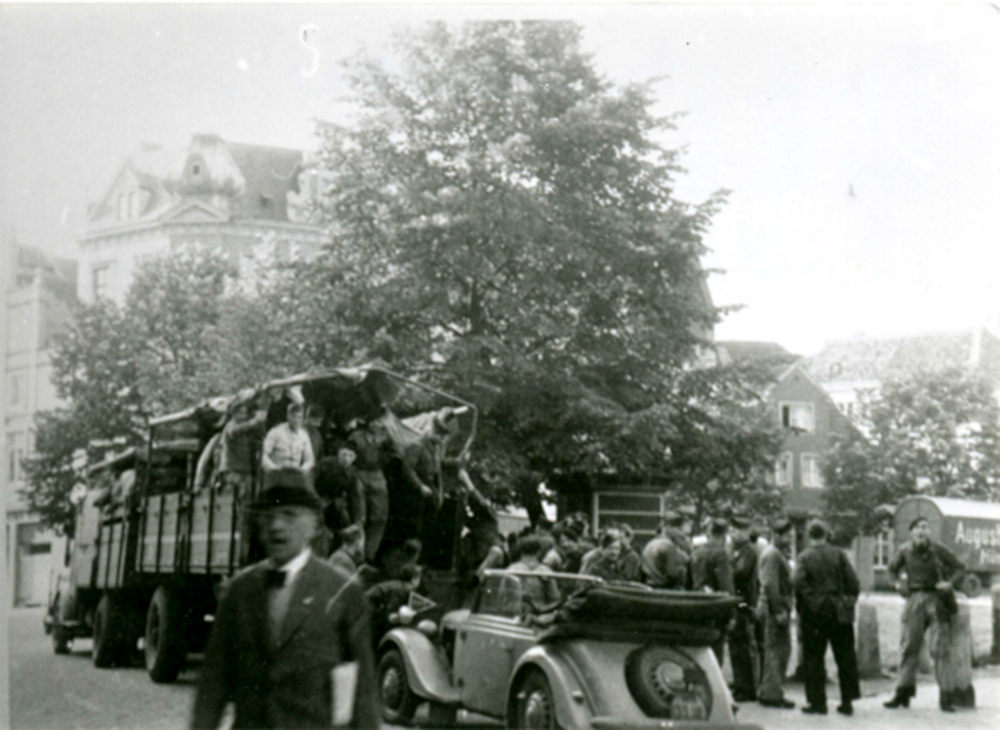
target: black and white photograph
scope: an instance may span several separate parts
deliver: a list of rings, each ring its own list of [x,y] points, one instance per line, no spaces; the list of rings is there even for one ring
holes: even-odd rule
[[[812,2],[476,3],[11,2],[0,0],[0,495],[6,522],[0,577],[0,729],[54,730],[362,728],[819,730],[830,727],[986,730],[1000,722],[1000,5],[991,2],[859,3]]]

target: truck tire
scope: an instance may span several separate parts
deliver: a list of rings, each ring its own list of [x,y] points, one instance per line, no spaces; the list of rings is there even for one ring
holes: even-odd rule
[[[95,612],[93,631],[93,646],[92,657],[94,665],[99,668],[108,668],[120,663],[127,647],[127,634],[126,617],[120,606],[120,600],[108,592],[101,597]]]
[[[152,680],[156,683],[170,683],[176,680],[186,660],[185,624],[183,606],[177,593],[163,586],[159,586],[153,595],[146,618],[144,647],[145,665]]]
[[[51,627],[54,654],[59,655],[66,655],[70,653],[68,632],[66,628],[57,623]]]

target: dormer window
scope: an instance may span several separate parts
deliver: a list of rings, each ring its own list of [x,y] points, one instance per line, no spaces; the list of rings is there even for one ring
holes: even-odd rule
[[[144,202],[143,190],[138,189],[120,193],[117,198],[117,216],[119,221],[135,220],[141,216]]]
[[[191,174],[194,176],[198,176],[201,172],[201,167],[198,162],[194,162],[191,166]]]

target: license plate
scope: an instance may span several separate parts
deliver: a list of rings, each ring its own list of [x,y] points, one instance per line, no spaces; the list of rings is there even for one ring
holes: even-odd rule
[[[680,720],[706,720],[706,712],[704,704],[700,698],[694,695],[676,695],[671,703],[671,719]]]

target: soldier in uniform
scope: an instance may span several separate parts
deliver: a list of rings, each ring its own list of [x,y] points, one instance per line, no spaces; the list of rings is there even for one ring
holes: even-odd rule
[[[694,550],[691,563],[692,590],[718,592],[735,595],[731,563],[726,541],[729,525],[728,520],[720,517],[713,520],[708,541]],[[721,667],[724,660],[725,646],[725,636],[711,646]]]
[[[737,609],[735,626],[729,637],[730,658],[733,672],[733,683],[732,688],[734,700],[738,702],[751,702],[757,699],[756,689],[759,672],[759,655],[756,637],[754,611],[758,597],[758,582],[757,578],[758,558],[757,553],[749,538],[750,521],[740,516],[734,516],[731,521],[732,565],[733,582],[736,595],[741,601]]]
[[[907,597],[902,616],[902,649],[898,684],[893,698],[883,704],[888,708],[908,707],[909,701],[916,693],[916,677],[924,634],[932,624],[948,622],[955,609],[953,587],[964,571],[964,564],[946,547],[931,540],[929,521],[923,517],[917,517],[909,526],[911,540],[901,547],[888,566],[890,573],[897,582],[897,588]],[[940,642],[949,640],[950,631],[938,631],[935,636],[938,643],[932,650],[939,687],[942,683],[941,668],[937,660],[945,651]],[[954,700],[945,690],[940,691],[940,709],[946,712],[955,712]],[[906,581],[901,583],[901,575],[905,571]]]
[[[764,657],[762,677],[758,692],[758,700],[761,705],[784,709],[794,708],[795,704],[784,697],[782,685],[791,651],[790,618],[792,606],[792,589],[791,574],[787,556],[793,537],[793,526],[787,519],[780,519],[772,526],[773,540],[760,557],[758,574],[760,587],[759,609],[758,618],[764,622]]]
[[[852,701],[861,697],[853,632],[854,609],[860,589],[858,579],[852,565],[842,550],[827,543],[827,527],[819,520],[811,522],[807,529],[810,545],[798,558],[793,578],[797,606],[802,628],[802,662],[807,703],[802,712],[809,714],[827,714],[824,659],[828,642],[831,646],[838,669],[841,698],[837,711],[845,715],[853,715]]]

